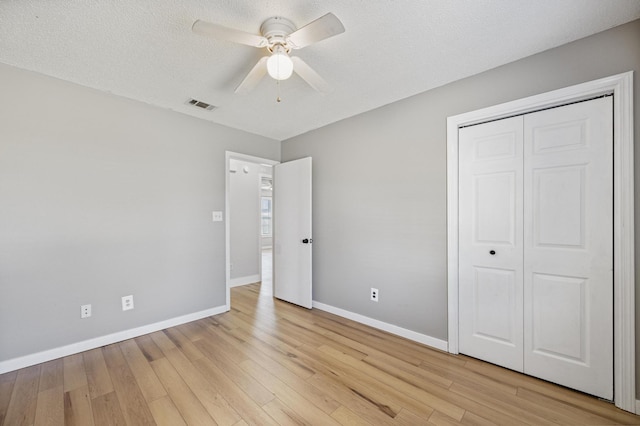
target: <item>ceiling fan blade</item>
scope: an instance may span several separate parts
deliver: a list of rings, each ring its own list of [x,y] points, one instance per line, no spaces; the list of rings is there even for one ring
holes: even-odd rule
[[[267,62],[268,56],[260,58],[260,59],[243,80],[240,84],[235,90],[235,93],[243,94],[251,91],[257,85],[267,72]]]
[[[332,89],[326,81],[305,62],[298,57],[291,57],[294,67],[294,71],[314,89],[321,93],[329,93]]]
[[[268,41],[265,37],[226,27],[200,20],[196,20],[192,26],[192,31],[197,34],[211,36],[220,39],[255,47],[267,47]]]
[[[327,13],[327,14],[319,18],[294,32],[285,38],[287,42],[293,49],[299,49],[333,36],[343,33],[345,29],[341,21],[332,13]]]

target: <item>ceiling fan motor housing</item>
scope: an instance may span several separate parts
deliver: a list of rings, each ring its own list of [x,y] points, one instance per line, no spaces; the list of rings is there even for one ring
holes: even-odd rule
[[[287,44],[285,37],[297,30],[296,26],[288,19],[281,17],[273,17],[264,21],[260,28],[261,33],[269,42],[268,50],[272,51],[276,45],[282,45],[289,53],[290,48]]]

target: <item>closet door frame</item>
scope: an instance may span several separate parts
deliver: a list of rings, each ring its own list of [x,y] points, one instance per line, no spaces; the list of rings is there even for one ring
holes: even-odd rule
[[[447,118],[447,193],[448,277],[448,352],[455,354],[459,352],[458,329],[459,320],[458,297],[459,260],[458,255],[458,129],[462,127],[589,99],[600,95],[613,94],[613,118],[614,200],[613,234],[614,238],[614,400],[615,406],[630,412],[636,412],[635,384],[635,302],[634,211],[633,98],[633,71],[624,73],[505,103]]]

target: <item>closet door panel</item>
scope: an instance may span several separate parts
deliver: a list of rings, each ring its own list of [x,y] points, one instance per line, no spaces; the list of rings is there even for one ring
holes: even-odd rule
[[[526,115],[524,119],[524,328],[524,369],[525,373],[608,399],[613,399],[613,245],[612,116],[611,97],[564,106]]]
[[[522,233],[522,160],[523,120],[521,116],[494,122],[460,129],[460,244],[459,298],[460,306],[460,352],[519,371],[523,370],[522,256],[523,252]]]

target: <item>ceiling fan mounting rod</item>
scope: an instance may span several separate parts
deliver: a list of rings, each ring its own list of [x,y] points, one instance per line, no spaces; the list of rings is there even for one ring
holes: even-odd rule
[[[269,41],[268,48],[272,53],[276,45],[281,45],[288,53],[291,49],[286,40],[287,36],[295,31],[296,31],[296,26],[288,19],[276,16],[267,19],[262,24],[260,28],[261,34]]]

